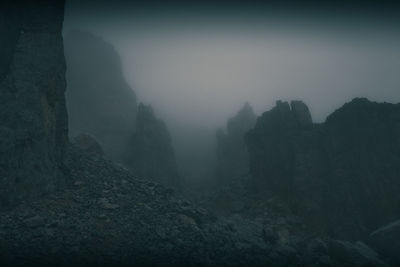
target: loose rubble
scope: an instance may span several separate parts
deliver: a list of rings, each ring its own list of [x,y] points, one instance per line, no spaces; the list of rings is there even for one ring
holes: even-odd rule
[[[340,257],[332,252],[330,243],[307,235],[300,222],[283,213],[263,210],[263,217],[252,214],[229,216],[219,218],[203,208],[198,207],[178,196],[173,190],[147,180],[135,177],[126,169],[99,157],[94,157],[77,147],[71,146],[68,153],[68,164],[70,175],[65,190],[59,191],[37,201],[23,203],[11,210],[0,212],[0,264],[34,265],[38,264],[61,265],[129,265],[133,264],[176,265],[239,266],[244,265],[293,266],[363,266],[366,261],[373,266],[384,266],[380,260],[360,253],[358,257],[353,257],[353,243],[344,243],[344,249],[338,251]]]

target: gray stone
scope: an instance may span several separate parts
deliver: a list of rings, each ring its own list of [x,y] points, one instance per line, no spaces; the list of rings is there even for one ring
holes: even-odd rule
[[[24,224],[29,227],[34,228],[41,226],[43,226],[45,223],[45,219],[41,217],[38,215],[35,216],[24,220]]]
[[[100,200],[99,198],[99,203],[101,204],[104,209],[113,210],[118,209],[120,206],[118,204],[114,204],[110,203],[108,199],[106,198],[101,198]]]
[[[262,232],[262,236],[265,242],[266,241],[268,243],[275,244],[279,240],[279,236],[277,232],[278,231],[273,231],[275,230],[269,227],[264,227]]]
[[[99,157],[103,157],[103,150],[101,146],[94,137],[89,134],[83,133],[73,138],[73,144],[91,155]]]
[[[328,246],[327,245],[322,239],[318,238],[313,238],[307,245],[307,249],[310,253],[315,254],[326,254],[328,250]]]

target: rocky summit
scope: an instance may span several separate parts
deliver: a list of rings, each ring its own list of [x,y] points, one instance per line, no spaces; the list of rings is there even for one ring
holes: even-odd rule
[[[156,117],[151,106],[140,103],[138,107],[136,132],[131,137],[125,157],[124,164],[133,172],[142,177],[146,177],[151,180],[161,183],[167,186],[177,186],[179,182],[179,176],[171,141],[170,135],[164,122]]]
[[[217,131],[217,162],[216,175],[220,185],[222,186],[230,183],[234,179],[238,180],[244,177],[247,177],[249,172],[248,157],[247,149],[244,138],[246,132],[253,128],[257,118],[251,106],[247,102],[236,115],[228,120],[226,128],[226,132],[222,130]]]
[[[377,228],[398,218],[400,211],[399,202],[400,178],[400,105],[384,103],[380,104],[358,97],[334,112],[321,124],[311,123],[308,108],[301,102],[280,102],[270,111],[264,113],[257,121],[255,128],[249,132],[247,136],[250,158],[250,167],[254,184],[258,191],[278,196],[287,203],[299,214],[308,219],[311,224],[330,235],[345,238],[362,238]]]

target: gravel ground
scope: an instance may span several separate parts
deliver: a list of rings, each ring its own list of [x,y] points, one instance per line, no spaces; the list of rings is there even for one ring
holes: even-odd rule
[[[315,242],[297,234],[291,237],[290,220],[275,216],[270,218],[266,211],[264,216],[270,220],[243,217],[239,214],[228,217],[218,217],[180,197],[174,190],[143,179],[136,178],[133,174],[122,167],[102,158],[87,154],[78,148],[71,145],[67,162],[68,172],[65,188],[38,200],[22,204],[11,210],[0,212],[0,266],[10,265],[29,266],[39,265],[92,266],[162,265],[189,266],[347,266],[380,266],[381,262],[367,261],[373,265],[359,265],[360,261],[346,256],[344,260],[324,250],[326,243],[322,240],[310,249],[305,249],[306,245]]]

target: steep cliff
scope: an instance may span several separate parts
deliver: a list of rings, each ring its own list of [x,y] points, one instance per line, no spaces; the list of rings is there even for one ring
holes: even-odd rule
[[[228,120],[226,129],[226,133],[222,130],[217,131],[217,165],[216,176],[222,186],[249,174],[248,154],[244,139],[245,133],[253,127],[256,121],[256,116],[251,106],[247,102],[236,115]]]
[[[62,180],[63,157],[67,141],[67,116],[64,97],[65,85],[65,67],[62,35],[61,35],[64,5],[63,1],[41,1],[40,4],[32,3],[15,4],[3,3],[0,9],[0,31],[1,35],[0,50],[0,182],[0,205],[11,205],[23,199],[27,199],[53,190]]]
[[[170,135],[164,122],[161,120],[155,117],[152,107],[144,105],[141,102],[138,107],[136,131],[131,138],[125,158],[125,163],[135,174],[161,183],[165,185],[171,185],[176,186],[178,182],[178,172],[173,149],[172,147]]]
[[[359,238],[383,224],[395,220],[400,211],[400,144],[400,105],[375,103],[364,99],[355,99],[330,115],[324,124],[312,124],[307,106],[298,102],[292,102],[291,107],[285,102],[278,102],[276,107],[265,113],[258,119],[255,128],[246,136],[250,157],[250,167],[255,187],[266,196],[276,195],[283,199],[297,212],[322,231],[335,236],[350,238]]]
[[[104,150],[106,156],[115,161],[121,162],[123,158],[128,140],[134,131],[135,125],[137,106],[135,93],[127,84],[124,78],[121,63],[119,56],[112,46],[100,38],[87,32],[75,31],[70,31],[65,36],[65,53],[67,65],[67,73],[66,77],[68,86],[66,95],[69,118],[70,134],[73,137],[81,133],[88,133],[94,136],[100,143]]]

